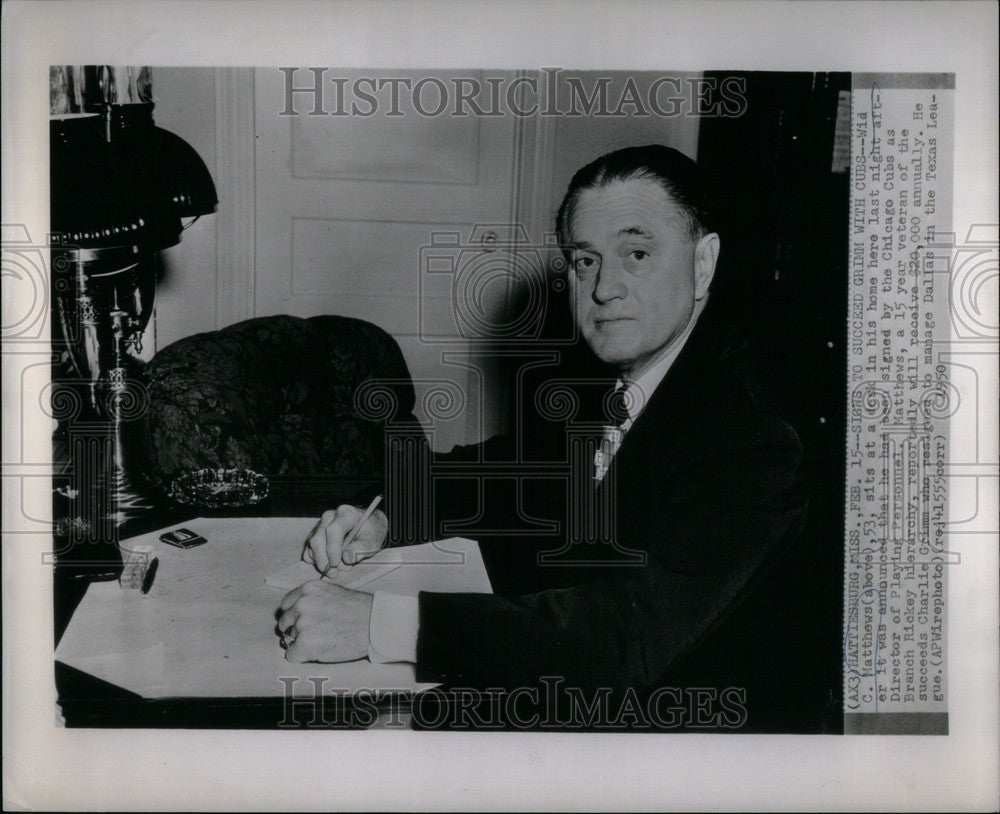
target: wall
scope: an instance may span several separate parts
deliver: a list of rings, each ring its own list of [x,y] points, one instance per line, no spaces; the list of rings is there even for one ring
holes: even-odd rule
[[[157,296],[156,320],[146,348],[161,348],[189,334],[215,329],[250,315],[277,312],[265,293],[274,287],[275,270],[256,256],[254,246],[267,248],[260,237],[288,227],[286,222],[268,222],[267,207],[254,211],[273,191],[266,188],[253,192],[255,157],[252,145],[256,143],[257,156],[278,148],[280,156],[267,155],[267,164],[293,163],[290,143],[275,141],[253,113],[253,78],[247,69],[249,115],[229,116],[233,100],[220,94],[232,85],[219,80],[224,72],[209,68],[153,68],[153,85],[156,123],[186,139],[204,159],[220,189],[220,213],[202,218],[184,233],[181,243],[163,254],[163,273]],[[699,124],[698,117],[646,115],[624,104],[625,116],[571,116],[539,117],[532,122],[533,136],[503,149],[504,154],[514,155],[524,175],[515,207],[533,239],[553,227],[555,210],[574,171],[597,156],[623,146],[657,142],[668,144],[696,158]],[[486,402],[486,414],[452,425],[436,445],[446,450],[454,443],[470,443],[504,423],[494,412],[504,409],[502,399]],[[396,327],[390,321],[385,325],[399,340],[416,375],[423,363],[414,349],[412,330]],[[661,74],[637,73],[631,75],[641,100]],[[388,210],[360,217],[362,230],[388,218],[411,219]],[[617,74],[607,89],[612,106],[620,99],[625,78]],[[339,300],[334,313],[371,318],[369,313],[355,312],[349,298]],[[463,222],[484,217],[480,208],[465,206],[453,219]],[[242,200],[225,200],[228,190],[246,190],[254,205]],[[590,87],[599,76],[593,72],[571,72]],[[236,265],[246,263],[257,268],[233,268],[234,249],[245,249]],[[570,99],[565,77],[561,77],[560,99]],[[250,184],[233,186],[233,176],[250,176]],[[440,191],[437,198],[427,198],[428,207],[441,209]],[[683,86],[698,74],[679,74]],[[390,196],[379,205],[391,209],[394,196]],[[350,200],[339,197],[341,207],[350,207]],[[245,213],[233,217],[234,207]],[[311,195],[309,182],[302,186]]]
[[[608,112],[618,109],[626,115],[577,116],[555,116],[554,141],[552,152],[552,196],[549,203],[550,223],[554,224],[555,211],[574,173],[587,163],[608,152],[625,147],[657,143],[672,147],[696,160],[700,118],[688,115],[662,116],[653,114],[648,102],[649,94],[654,93],[661,110],[672,110],[669,98],[675,94],[675,86],[660,83],[658,90],[653,84],[665,74],[659,72],[632,72],[624,76],[619,72],[607,86]],[[597,81],[606,72],[581,71],[572,73],[592,95]],[[559,109],[570,110],[573,104],[567,77],[560,77]],[[677,80],[686,99],[699,73],[671,73]],[[624,103],[626,77],[631,78],[638,93],[639,106]],[[644,108],[651,115],[641,115]]]
[[[180,244],[161,253],[162,271],[157,290],[154,335],[145,343],[148,348],[161,348],[183,337],[216,328],[216,247],[218,215],[208,215],[201,218],[183,233]],[[154,68],[152,75],[155,124],[185,139],[201,155],[218,186],[220,172],[216,162],[216,117],[215,70],[211,68]]]

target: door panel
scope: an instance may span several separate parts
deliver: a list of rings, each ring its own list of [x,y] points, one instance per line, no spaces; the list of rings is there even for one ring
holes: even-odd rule
[[[425,270],[426,249],[437,244],[442,234],[467,255],[487,252],[476,224],[491,223],[490,233],[502,235],[513,217],[517,118],[510,115],[484,117],[418,114],[404,92],[399,95],[397,115],[388,116],[384,107],[370,116],[308,116],[312,102],[306,98],[299,116],[278,116],[284,106],[285,76],[276,69],[257,69],[255,80],[256,174],[257,181],[255,315],[294,315],[341,314],[369,320],[397,337],[415,379],[452,381],[466,393],[464,413],[440,421],[435,446],[441,449],[476,440],[492,428],[482,426],[479,397],[484,387],[473,369],[444,363],[442,353],[475,352],[457,326],[452,299],[454,287],[440,269]],[[492,285],[479,306],[500,315],[507,292],[504,285]],[[329,111],[338,107],[328,77],[329,96],[322,106]],[[419,72],[393,71],[391,76],[420,80]],[[423,96],[424,110],[438,107],[432,93]],[[337,70],[350,87],[359,74]],[[298,87],[312,82],[311,73],[294,78]],[[434,77],[448,84],[449,73],[434,71]],[[379,72],[365,71],[366,77],[380,78]]]

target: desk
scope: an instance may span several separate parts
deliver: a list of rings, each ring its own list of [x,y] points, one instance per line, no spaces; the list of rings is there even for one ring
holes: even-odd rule
[[[375,488],[378,482],[372,479],[354,477],[298,476],[294,477],[272,477],[269,497],[255,506],[236,510],[222,510],[211,512],[205,516],[317,517],[324,511],[340,504],[356,502],[357,496]],[[61,559],[54,569],[54,620],[55,644],[58,644],[75,610],[90,584],[88,569],[76,566],[73,551],[71,556]],[[150,510],[127,521],[119,530],[118,539],[125,539],[170,525],[179,525],[206,512],[162,497],[156,497]]]
[[[261,518],[193,520],[171,516],[170,525],[182,522],[208,534],[209,544],[185,551],[158,542],[156,533],[130,539],[130,544],[152,543],[161,565],[149,596],[121,590],[115,582],[94,583],[60,644],[57,677],[61,705],[68,726],[177,726],[248,727],[288,725],[291,697],[328,705],[350,703],[343,698],[329,699],[331,691],[340,696],[366,687],[376,690],[393,689],[394,700],[424,688],[415,682],[412,664],[380,665],[376,687],[372,682],[372,665],[365,661],[342,665],[289,665],[273,633],[275,610],[283,592],[264,585],[264,577],[294,560],[313,519],[275,521]],[[449,545],[433,551],[434,568],[420,568],[419,588],[433,590],[476,590],[463,576],[462,561],[485,576],[478,548],[467,540],[456,547]],[[379,588],[412,594],[414,566],[404,566],[380,579]],[[303,715],[300,706],[297,721],[331,720],[331,715]],[[276,529],[284,529],[285,542],[275,546]]]

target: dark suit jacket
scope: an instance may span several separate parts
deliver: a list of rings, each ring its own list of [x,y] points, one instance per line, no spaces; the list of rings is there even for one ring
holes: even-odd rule
[[[537,684],[541,676],[558,676],[570,685],[648,688],[657,684],[739,603],[801,529],[808,504],[800,473],[801,448],[796,433],[779,415],[760,384],[745,343],[727,329],[708,308],[679,356],[626,436],[602,484],[594,487],[589,468],[570,476],[587,480],[567,485],[552,477],[524,483],[519,506],[490,507],[485,522],[502,527],[512,514],[561,517],[558,535],[517,533],[479,538],[488,562],[520,561],[519,577],[494,583],[495,595],[421,593],[417,678],[455,686],[508,687]],[[612,539],[589,545],[579,540],[566,548],[561,561],[584,558],[594,564],[537,564],[538,552],[555,550],[573,530],[571,501],[565,494],[590,489],[599,520]],[[561,461],[566,455],[567,421],[545,421],[528,410],[527,447],[517,452]],[[642,554],[646,562],[634,565],[618,552],[622,549]],[[450,460],[471,456],[460,449]]]

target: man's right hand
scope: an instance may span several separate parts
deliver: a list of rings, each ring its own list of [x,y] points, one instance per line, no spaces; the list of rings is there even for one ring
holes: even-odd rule
[[[361,508],[346,504],[324,513],[307,540],[303,552],[303,560],[312,564],[320,573],[324,573],[331,564],[334,568],[353,565],[371,556],[383,547],[387,538],[388,522],[386,515],[380,510],[375,510],[361,528],[352,542],[345,549],[344,542],[364,512]]]

